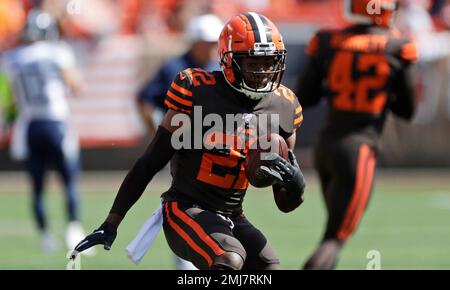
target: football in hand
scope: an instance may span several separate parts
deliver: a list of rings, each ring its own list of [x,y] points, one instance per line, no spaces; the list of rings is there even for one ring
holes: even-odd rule
[[[283,137],[277,134],[272,133],[272,134],[263,136],[258,138],[255,144],[251,145],[249,150],[247,154],[245,168],[247,178],[249,181],[249,183],[255,187],[261,188],[270,186],[274,184],[275,178],[265,171],[261,169],[261,165],[264,165],[264,160],[268,155],[270,153],[277,153],[283,158],[287,160],[289,159],[288,154],[288,147],[286,142]]]

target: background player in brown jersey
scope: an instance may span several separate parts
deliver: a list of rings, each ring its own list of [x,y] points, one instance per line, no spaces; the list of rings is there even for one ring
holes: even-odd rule
[[[393,0],[370,1],[366,0],[345,1],[347,17],[356,24],[341,30],[319,31],[312,39],[307,50],[310,60],[297,91],[303,107],[314,106],[323,97],[328,98],[328,110],[326,124],[315,150],[315,162],[319,175],[328,214],[327,226],[320,245],[304,266],[305,269],[330,269],[335,268],[338,252],[355,230],[365,209],[371,193],[376,161],[377,145],[388,110],[405,119],[411,119],[415,106],[415,97],[410,75],[411,65],[417,58],[415,45],[391,29],[390,24],[397,3]]]
[[[200,131],[202,140],[217,141],[219,135],[230,135],[247,138],[246,130],[251,131],[248,120],[256,116],[276,114],[279,122],[270,123],[270,131],[275,130],[284,137],[292,150],[295,143],[295,132],[302,122],[301,108],[294,94],[280,83],[285,66],[286,51],[280,33],[272,22],[262,15],[250,12],[232,18],[225,26],[221,34],[218,45],[222,71],[210,72],[194,68],[181,71],[168,89],[165,102],[169,109],[153,140],[144,154],[135,164],[122,183],[111,210],[105,222],[74,249],[79,252],[98,244],[103,244],[105,249],[109,249],[116,236],[117,227],[127,212],[138,199],[155,174],[171,160],[173,181],[171,187],[163,195],[162,215],[164,232],[170,248],[179,256],[190,261],[199,269],[276,269],[280,267],[279,260],[264,235],[249,222],[243,214],[242,203],[248,184],[244,168],[247,148],[227,143],[225,147],[213,146],[208,148],[202,143],[200,149],[195,146],[196,131]],[[278,156],[266,164],[280,177],[273,186],[276,204],[283,211],[288,212],[298,207],[303,202],[304,178],[291,151],[288,161]],[[206,126],[206,117],[213,115],[223,117],[224,123],[227,116],[239,116],[237,127],[244,131],[243,135],[237,134],[236,129],[222,128],[218,131],[211,131],[211,124]],[[174,126],[172,121],[179,117],[194,124],[187,135],[183,135],[183,142],[193,137],[189,144],[176,151],[173,140],[176,132],[184,127]],[[195,125],[198,119],[203,120],[199,127]],[[209,138],[208,131],[216,137]]]

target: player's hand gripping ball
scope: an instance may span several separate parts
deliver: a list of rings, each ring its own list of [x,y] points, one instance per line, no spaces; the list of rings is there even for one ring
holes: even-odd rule
[[[276,180],[273,174],[269,174],[270,168],[270,162],[278,155],[284,159],[289,160],[288,147],[284,138],[277,134],[272,133],[272,134],[263,136],[258,138],[255,144],[251,145],[247,154],[245,168],[247,178],[250,184],[258,188],[268,187],[274,184]]]

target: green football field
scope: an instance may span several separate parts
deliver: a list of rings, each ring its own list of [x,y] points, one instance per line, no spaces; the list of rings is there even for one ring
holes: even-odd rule
[[[357,232],[344,249],[339,260],[338,269],[366,269],[368,261],[367,255],[369,251],[374,250],[380,252],[381,269],[450,269],[450,170],[394,171],[383,170],[377,175],[375,189],[367,211]],[[64,200],[56,185],[52,184],[46,197],[46,201],[51,229],[60,242],[60,250],[52,254],[45,254],[40,251],[38,236],[31,218],[30,203],[25,176],[21,175],[0,173],[0,269],[65,269],[67,262],[63,241],[65,221]],[[264,232],[279,255],[283,269],[299,269],[319,241],[322,234],[325,220],[325,212],[314,172],[307,172],[308,183],[305,203],[293,213],[283,214],[277,210],[270,192],[265,189],[252,189],[248,192],[244,205],[246,215],[258,228]],[[173,263],[171,253],[165,242],[164,233],[160,233],[154,245],[138,266],[131,263],[125,255],[124,248],[133,238],[142,224],[151,214],[158,204],[158,196],[167,186],[168,182],[167,178],[158,176],[158,180],[152,182],[141,199],[132,209],[119,229],[119,234],[111,251],[107,252],[99,247],[97,257],[81,257],[81,269],[173,269]],[[89,232],[101,223],[109,209],[118,186],[125,173],[102,174],[98,173],[85,173],[81,182],[82,196],[82,215],[85,228]]]

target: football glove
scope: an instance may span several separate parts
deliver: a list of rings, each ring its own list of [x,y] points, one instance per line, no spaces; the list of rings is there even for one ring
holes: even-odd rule
[[[117,227],[112,224],[108,222],[104,222],[99,228],[95,230],[84,239],[80,242],[78,244],[75,248],[70,258],[74,260],[77,254],[94,246],[100,244],[104,245],[104,250],[110,250],[113,243],[117,235]]]
[[[294,154],[292,150],[288,150],[289,162],[276,153],[271,153],[266,156],[264,163],[266,166],[261,166],[260,169],[264,171],[268,174],[273,177],[276,183],[285,188],[288,193],[292,193],[303,194],[305,186],[305,182],[304,177],[299,167],[298,163]]]

